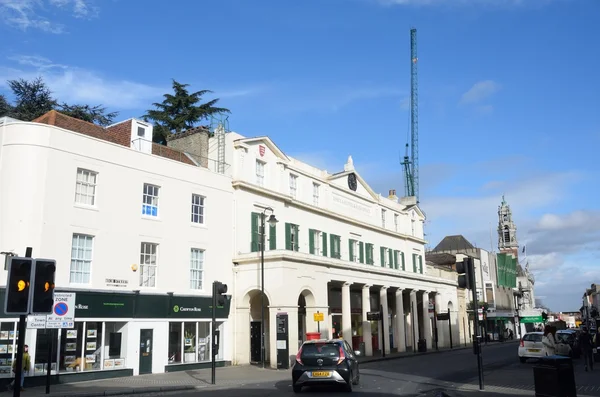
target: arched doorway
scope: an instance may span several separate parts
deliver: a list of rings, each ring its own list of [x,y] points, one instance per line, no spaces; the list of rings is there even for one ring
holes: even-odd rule
[[[298,338],[299,346],[306,338],[306,333],[316,331],[317,327],[314,321],[314,312],[315,300],[311,290],[305,289],[299,294],[298,301]]]
[[[261,342],[262,338],[262,334],[264,331],[264,337],[265,354],[264,359],[267,364],[269,361],[269,323],[269,300],[268,296],[264,295],[264,299],[260,290],[251,290],[246,296],[249,307],[250,321],[250,364],[262,364],[262,346]]]

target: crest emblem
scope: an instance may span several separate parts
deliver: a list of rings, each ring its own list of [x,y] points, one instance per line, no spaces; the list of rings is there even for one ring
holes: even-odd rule
[[[322,365],[323,363],[323,359],[318,359],[317,362],[318,365]]]
[[[261,157],[263,157],[265,153],[266,148],[265,147],[264,145],[259,145],[259,152]]]

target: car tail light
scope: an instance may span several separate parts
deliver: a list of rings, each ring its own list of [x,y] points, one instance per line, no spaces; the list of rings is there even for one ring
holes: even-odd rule
[[[345,354],[342,346],[339,346],[339,358],[337,363],[338,365],[342,363],[345,359]]]
[[[520,346],[523,347],[524,347],[524,341],[522,337],[520,341]]]
[[[303,365],[303,363],[301,359],[302,347],[301,347],[297,353],[296,357],[296,361],[301,365]]]

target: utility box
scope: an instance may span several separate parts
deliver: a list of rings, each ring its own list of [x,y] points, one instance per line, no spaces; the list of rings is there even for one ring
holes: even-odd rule
[[[289,349],[288,340],[288,313],[278,313],[276,317],[276,321],[277,333],[276,337],[277,359],[277,369],[288,369],[290,365]]]
[[[533,367],[535,390],[535,397],[576,397],[577,395],[572,359],[569,357],[553,355],[540,358],[538,362]]]

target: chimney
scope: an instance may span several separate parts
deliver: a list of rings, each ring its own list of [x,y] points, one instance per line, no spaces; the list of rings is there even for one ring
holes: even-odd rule
[[[389,192],[388,199],[392,200],[396,202],[397,202],[398,198],[396,194],[396,190],[394,189],[390,189]]]
[[[173,134],[167,138],[167,146],[169,147],[188,154],[200,165],[206,168],[208,167],[208,163],[209,131],[207,127],[203,126],[199,126],[182,132]]]

